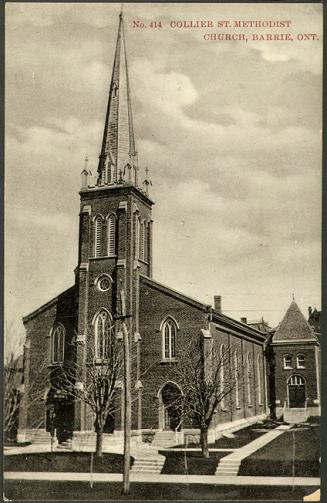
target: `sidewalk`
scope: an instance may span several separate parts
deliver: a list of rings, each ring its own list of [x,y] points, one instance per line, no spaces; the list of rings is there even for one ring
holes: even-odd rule
[[[221,476],[225,476],[229,474],[235,476],[237,476],[242,460],[249,456],[281,435],[287,430],[291,429],[291,425],[282,425],[271,430],[258,438],[229,454],[221,459],[219,463],[216,471],[216,475]]]
[[[131,482],[165,483],[188,484],[232,485],[259,486],[265,486],[269,485],[276,486],[320,486],[320,478],[310,477],[261,477],[239,476],[218,476],[212,475],[208,476],[198,475],[168,475],[145,473],[139,473],[130,475]],[[63,481],[100,482],[122,482],[122,474],[114,474],[94,473],[91,477],[90,473],[76,473],[70,472],[66,473],[60,472],[5,472],[4,475],[5,480],[34,480]]]

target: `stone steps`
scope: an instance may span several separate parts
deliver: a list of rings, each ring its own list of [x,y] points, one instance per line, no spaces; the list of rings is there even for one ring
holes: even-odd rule
[[[162,455],[162,457],[154,458],[139,458],[135,459],[134,463],[131,470],[131,473],[155,473],[160,474],[165,461],[165,459]]]
[[[219,462],[215,474],[219,476],[237,476],[241,462],[241,460],[233,459],[233,460],[222,458]]]
[[[68,441],[70,440],[66,441],[65,441],[57,445],[57,450],[68,451],[72,450],[72,441]]]
[[[156,432],[153,439],[151,444],[152,446],[163,447],[170,447],[175,445],[176,443],[176,436],[174,432],[168,431],[165,431],[161,432]]]
[[[284,409],[284,421],[289,424],[296,424],[306,422],[309,416],[308,410],[304,408],[300,408],[296,409],[294,408]]]
[[[29,433],[29,438],[33,445],[34,444],[51,444],[51,437],[50,433],[43,430],[39,430],[41,431],[34,431]]]

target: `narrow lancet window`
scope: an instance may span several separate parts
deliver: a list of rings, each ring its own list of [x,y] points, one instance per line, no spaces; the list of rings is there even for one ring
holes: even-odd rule
[[[108,255],[111,256],[115,256],[116,252],[116,219],[115,215],[110,215],[108,219]]]
[[[135,258],[137,259],[139,258],[140,236],[140,222],[139,215],[137,214],[135,214],[135,231],[134,236]]]
[[[166,360],[170,360],[176,358],[176,346],[177,328],[176,324],[173,319],[168,318],[163,325],[162,329],[163,343],[163,358]]]
[[[60,325],[56,325],[52,331],[51,350],[51,362],[54,364],[59,364],[63,363],[64,357],[65,332],[64,326]]]
[[[108,358],[108,353],[113,327],[112,319],[107,311],[103,309],[100,311],[95,320],[95,357],[102,360]]]
[[[102,218],[99,214],[99,216],[97,216],[95,220],[94,245],[94,253],[95,257],[100,257],[102,254]]]
[[[234,356],[234,363],[235,381],[235,402],[236,408],[239,408],[240,404],[239,397],[239,379],[238,360],[238,356],[237,351],[235,351]]]

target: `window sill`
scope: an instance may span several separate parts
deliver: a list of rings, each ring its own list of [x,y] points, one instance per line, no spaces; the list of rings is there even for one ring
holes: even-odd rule
[[[53,362],[49,364],[48,367],[49,368],[57,367],[61,367],[63,366],[63,362],[59,362],[55,363]]]
[[[248,404],[248,408],[253,408],[253,404]]]
[[[236,410],[240,410],[242,408],[240,406],[236,406]]]
[[[164,364],[177,363],[178,361],[178,359],[176,358],[172,358],[170,359],[162,359],[160,362],[160,364]]]
[[[101,260],[106,259],[110,258],[108,259],[113,259],[117,258],[117,255],[102,255],[104,256],[94,257],[95,256],[88,258],[91,260]]]
[[[283,367],[283,370],[293,370],[293,367]]]
[[[228,412],[228,409],[227,408],[223,408],[222,406],[221,411],[224,412]]]
[[[144,260],[140,258],[138,258],[138,261],[146,265],[150,264],[149,263],[149,262]]]
[[[90,361],[86,362],[88,366],[89,365],[94,365],[92,364],[98,365],[102,364],[103,365],[108,364],[108,359],[97,358],[96,357],[94,361]]]
[[[305,370],[306,368],[307,367],[302,367],[298,366],[296,370]]]

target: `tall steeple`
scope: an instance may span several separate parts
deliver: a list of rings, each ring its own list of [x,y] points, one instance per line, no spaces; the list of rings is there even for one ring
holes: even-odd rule
[[[138,170],[133,125],[127,62],[124,32],[124,22],[122,10],[120,15],[114,62],[110,87],[101,152],[99,158],[97,186],[110,183],[121,183],[125,181],[135,184]]]

